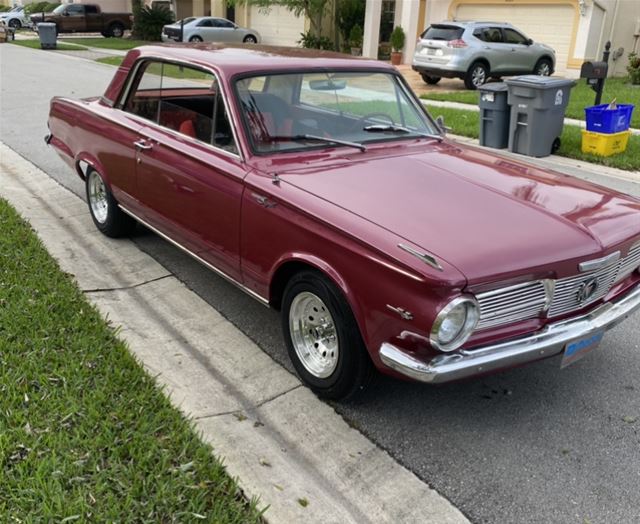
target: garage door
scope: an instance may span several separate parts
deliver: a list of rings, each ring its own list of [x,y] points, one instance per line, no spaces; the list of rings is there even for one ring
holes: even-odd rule
[[[287,10],[281,7],[273,7],[267,12],[262,11],[255,6],[251,8],[250,17],[250,24],[252,28],[259,32],[262,38],[262,43],[270,45],[299,46],[297,42],[300,38],[305,29],[304,17],[297,17]]]
[[[575,13],[574,9],[568,5],[538,5],[534,4],[524,5],[509,5],[474,4],[472,5],[460,5],[457,10],[456,19],[461,20],[469,20],[503,22],[509,22],[535,41],[551,46],[556,52],[556,73],[565,74],[566,70]]]

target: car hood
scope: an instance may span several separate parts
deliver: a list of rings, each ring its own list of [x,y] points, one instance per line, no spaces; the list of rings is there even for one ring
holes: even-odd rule
[[[552,271],[559,277],[577,273],[576,260],[586,260],[606,254],[622,243],[640,234],[640,200],[564,175],[539,169],[519,162],[488,154],[478,149],[444,142],[419,152],[351,161],[278,172],[281,180],[347,210],[399,236],[441,258],[461,271],[471,284],[514,277],[518,275]]]

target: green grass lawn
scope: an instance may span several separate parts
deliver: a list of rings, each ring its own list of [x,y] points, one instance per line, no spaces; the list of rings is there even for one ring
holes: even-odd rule
[[[143,45],[158,44],[161,42],[153,42],[124,38],[102,38],[98,37],[94,38],[67,38],[61,37],[60,40],[70,43],[77,43],[89,47],[120,50],[128,50]]]
[[[557,154],[563,156],[626,170],[635,171],[640,170],[640,136],[634,134],[630,137],[627,149],[624,153],[608,157],[603,157],[581,153],[581,129],[576,126],[565,125],[561,137],[561,146]],[[446,125],[451,128],[451,133],[478,139],[479,133],[479,113],[475,111],[448,108],[428,107],[429,111],[434,118],[441,115],[444,117]]]
[[[208,446],[198,438],[189,422],[173,407],[94,308],[85,299],[68,274],[62,273],[30,228],[5,201],[0,198],[0,472],[0,522],[212,522],[237,523],[260,522],[261,516],[254,502],[248,503]]]
[[[608,103],[615,97],[618,103],[631,103],[636,106],[632,116],[632,127],[640,128],[640,86],[632,87],[627,78],[611,78],[606,80],[602,99],[602,103]],[[585,119],[584,108],[594,105],[595,92],[581,78],[572,90],[566,113],[567,117],[583,120]],[[422,99],[428,99],[457,102],[478,105],[478,91],[453,91],[451,92],[433,92],[421,95]]]
[[[26,40],[15,40],[11,41],[12,44],[30,48],[35,49],[41,49],[40,39],[28,39]],[[59,42],[58,40],[56,50],[67,51],[85,51],[89,49],[85,46],[79,45],[73,45]]]

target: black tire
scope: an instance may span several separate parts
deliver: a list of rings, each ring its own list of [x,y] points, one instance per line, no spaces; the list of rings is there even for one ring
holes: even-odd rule
[[[94,223],[98,230],[107,236],[115,238],[129,235],[134,229],[136,225],[136,221],[120,209],[117,202],[113,196],[99,173],[93,169],[88,169],[86,177],[85,185],[87,200],[91,216]],[[94,180],[97,186],[102,186],[102,196],[104,199],[104,206],[106,213],[103,217],[96,208],[92,203],[96,201],[96,186],[93,186]]]
[[[196,35],[189,38],[189,42],[194,43],[198,43],[203,42],[203,39],[199,36]]]
[[[363,390],[369,383],[373,375],[374,369],[351,309],[339,289],[328,279],[318,272],[309,270],[298,273],[291,278],[284,291],[281,316],[283,333],[289,356],[299,376],[306,385],[322,398],[338,400],[352,397]],[[307,366],[299,357],[291,331],[290,316],[295,316],[296,306],[293,315],[291,311],[293,302],[297,303],[310,295],[318,298],[326,309],[318,315],[327,314],[327,309],[336,334],[337,344],[335,350],[338,354],[335,366],[327,377],[320,377],[310,372]],[[306,318],[299,323],[299,333],[306,332]],[[309,345],[314,340],[312,335],[309,339]],[[312,344],[318,349],[318,343]],[[312,311],[319,311],[315,307]]]
[[[125,28],[124,27],[121,23],[115,22],[117,23],[112,23],[109,27],[107,32],[110,37],[117,38],[122,38],[124,35]]]
[[[553,74],[553,64],[551,60],[547,58],[541,58],[536,64],[533,71],[533,75],[545,76],[549,76]]]
[[[483,62],[474,62],[469,68],[464,78],[465,87],[470,90],[475,90],[486,83],[490,75],[488,66]]]
[[[423,81],[429,85],[436,85],[441,79],[441,77],[426,75],[428,74],[421,74]]]
[[[22,28],[22,25],[19,19],[13,19],[8,22],[8,26],[12,28],[17,30]]]
[[[243,42],[243,43],[256,44],[257,44],[257,37],[253,35],[248,35],[244,37]]]

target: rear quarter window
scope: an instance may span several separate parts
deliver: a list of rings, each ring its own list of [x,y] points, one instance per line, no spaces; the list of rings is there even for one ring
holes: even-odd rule
[[[455,26],[437,25],[432,25],[423,32],[421,36],[421,39],[450,41],[461,38],[465,28]]]

